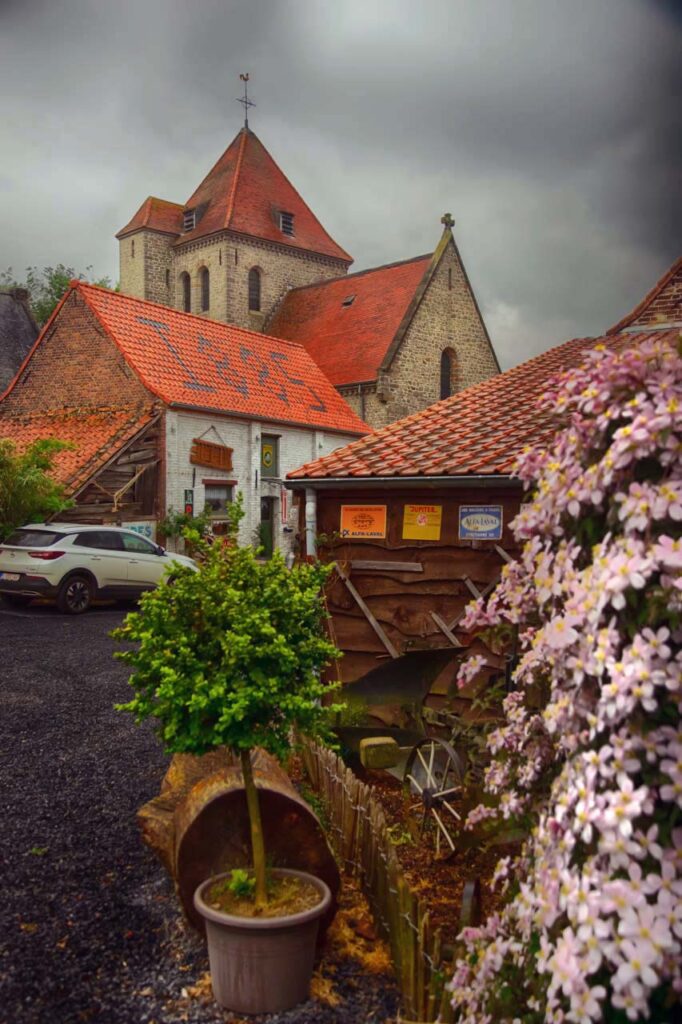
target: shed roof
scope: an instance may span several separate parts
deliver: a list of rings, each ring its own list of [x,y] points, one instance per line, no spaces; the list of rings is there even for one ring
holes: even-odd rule
[[[637,344],[652,336],[649,332],[640,334],[619,334],[596,339],[585,338],[569,341],[486,381],[472,386],[415,414],[395,422],[364,438],[291,472],[288,478],[312,483],[329,479],[395,479],[446,477],[458,478],[485,477],[501,479],[509,476],[517,456],[525,446],[542,443],[555,429],[550,413],[538,407],[538,397],[557,374],[580,364],[588,352],[599,343],[616,350]]]
[[[12,417],[0,417],[0,438],[9,438],[21,451],[37,440],[53,438],[67,442],[73,447],[56,454],[52,476],[66,487],[67,492],[73,493],[104,466],[116,453],[154,418],[154,410],[135,407],[111,407],[87,409],[65,408]]]

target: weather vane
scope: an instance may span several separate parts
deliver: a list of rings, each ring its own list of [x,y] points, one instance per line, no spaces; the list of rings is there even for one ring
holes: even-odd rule
[[[243,106],[245,119],[244,125],[248,130],[248,109],[257,105],[248,99],[248,89],[249,73],[245,74],[240,74],[240,80],[244,82],[244,96],[237,99]]]

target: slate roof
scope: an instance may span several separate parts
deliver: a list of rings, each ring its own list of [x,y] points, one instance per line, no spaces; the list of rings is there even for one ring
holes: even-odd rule
[[[415,414],[397,421],[366,437],[289,473],[289,478],[313,481],[328,478],[411,478],[488,476],[495,478],[508,477],[516,457],[525,446],[538,444],[550,437],[555,428],[549,413],[538,408],[537,400],[552,378],[562,371],[579,365],[589,350],[600,344],[618,350],[642,342],[653,335],[647,332],[640,334],[619,334],[596,339],[586,338],[569,341],[486,381],[468,388]]]
[[[0,292],[0,395],[3,393],[14,377],[37,337],[39,329],[26,304],[17,297],[14,290]]]
[[[630,313],[609,329],[608,334],[617,333],[632,326],[653,327],[658,323],[662,327],[673,324],[682,326],[682,257],[680,257],[664,274],[644,298]]]
[[[309,251],[350,264],[353,259],[329,235],[255,134],[244,127],[183,206],[149,197],[128,224],[117,234],[119,238],[143,227],[178,234],[173,245],[179,245],[225,230],[275,242],[288,247]],[[196,210],[197,223],[193,231],[182,232],[182,211]],[[280,212],[293,214],[294,236],[283,233],[280,226]]]
[[[80,281],[71,281],[70,289],[80,295],[147,389],[168,404],[275,422],[287,423],[327,431],[361,435],[369,429],[358,417],[321,372],[302,346],[112,291]]]
[[[116,237],[121,238],[143,228],[177,236],[182,230],[183,218],[183,205],[149,196],[144,202],[128,224],[117,233]]]
[[[432,253],[409,260],[391,264],[289,291],[267,326],[270,333],[302,344],[333,384],[337,386],[374,380],[419,287],[432,263]]]
[[[8,418],[0,417],[0,438],[9,438],[21,450],[38,439],[55,438],[73,444],[74,448],[59,453],[55,456],[52,476],[66,487],[68,493],[74,493],[93,475],[99,471],[116,453],[154,418],[154,411],[128,407],[113,407],[93,409],[75,409],[67,408]]]

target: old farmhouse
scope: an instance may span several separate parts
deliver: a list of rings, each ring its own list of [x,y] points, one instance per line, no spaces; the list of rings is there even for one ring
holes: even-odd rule
[[[500,369],[452,232],[454,222],[448,213],[442,218],[443,234],[433,253],[349,275],[352,257],[333,240],[257,137],[246,125],[185,203],[175,203],[149,196],[119,234],[121,290],[127,294],[302,344],[363,420],[377,428],[497,373]]]
[[[210,507],[217,533],[226,519],[226,506],[238,489],[244,494],[246,512],[242,541],[260,540],[267,550],[290,548],[293,535],[283,476],[303,461],[323,455],[368,431],[300,345],[206,319],[74,280],[0,403],[0,434],[23,446],[38,438],[57,437],[74,445],[57,457],[56,472],[77,504],[62,517],[71,521],[134,523],[142,531],[152,534],[156,520],[170,508],[193,512]]]

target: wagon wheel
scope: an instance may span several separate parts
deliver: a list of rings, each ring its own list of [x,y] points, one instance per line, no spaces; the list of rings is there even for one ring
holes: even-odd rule
[[[423,839],[432,841],[436,860],[448,860],[456,851],[455,837],[457,833],[460,816],[452,805],[452,798],[462,790],[464,769],[460,756],[448,742],[437,738],[427,738],[418,742],[411,750],[406,763],[403,784],[404,793],[408,801],[408,814],[411,820],[413,833]]]

